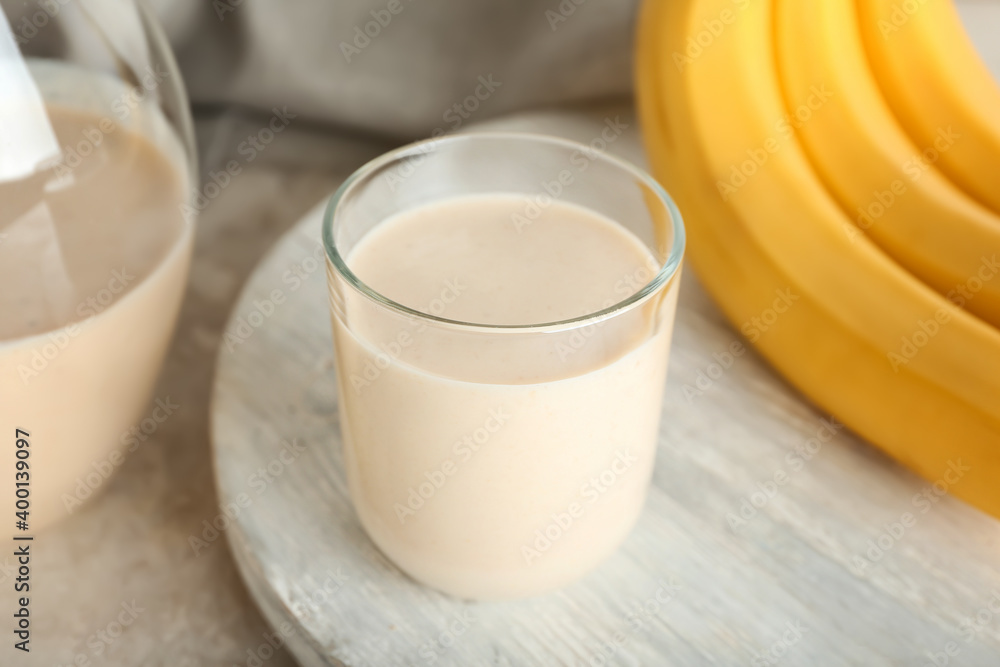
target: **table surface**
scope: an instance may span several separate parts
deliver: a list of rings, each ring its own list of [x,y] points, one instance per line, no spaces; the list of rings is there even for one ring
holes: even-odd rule
[[[517,603],[476,603],[453,600],[412,582],[381,556],[362,531],[350,506],[342,465],[325,271],[308,259],[323,253],[318,243],[321,207],[317,207],[280,241],[253,274],[235,308],[228,330],[280,290],[281,303],[262,324],[225,345],[218,362],[212,424],[220,501],[243,507],[226,533],[250,589],[274,627],[287,627],[292,650],[302,665],[401,666],[432,662],[442,665],[590,665],[608,641],[617,645],[611,665],[738,665],[767,653],[796,665],[911,665],[955,642],[965,665],[1000,665],[1000,614],[966,642],[962,624],[1000,595],[1000,522],[948,497],[926,508],[913,499],[928,486],[809,406],[753,352],[731,353],[741,343],[690,273],[684,275],[651,493],[642,519],[618,554],[584,580],[555,594]],[[550,132],[587,142],[601,133],[606,112],[529,114],[486,125],[491,128]],[[621,116],[630,129],[610,150],[632,160],[642,160],[633,118]],[[445,646],[434,643],[456,618],[467,619],[470,628]],[[266,485],[253,475],[262,468],[274,473]],[[291,441],[299,444],[290,460],[281,453]],[[290,270],[301,275],[301,285],[286,281]]]
[[[68,520],[38,537],[33,573],[37,581],[34,650],[14,664],[203,667],[244,664],[270,631],[241,580],[226,544],[221,538],[196,554],[188,540],[219,512],[209,446],[208,407],[215,365],[228,315],[253,267],[280,236],[360,164],[392,146],[372,140],[355,140],[303,125],[290,127],[214,199],[201,215],[191,276],[176,336],[155,394],[182,406],[102,487],[102,494]],[[901,598],[934,608],[938,603],[896,559],[935,573],[941,594],[954,599],[935,618],[940,631],[954,630],[988,600],[990,588],[969,589],[968,581],[983,581],[982,573],[962,569],[991,543],[995,564],[1000,528],[971,514],[972,525],[964,524],[970,510],[946,499],[873,572],[868,585],[894,588]],[[776,396],[776,405],[762,405],[744,400],[761,391],[762,377],[783,387],[752,353],[747,355],[689,410],[718,413],[706,427],[712,438],[727,438],[737,455],[747,427],[743,421],[788,408],[798,415],[789,434],[771,441],[776,448],[792,446],[789,435],[808,433],[816,415],[788,388]],[[819,484],[814,478],[847,453],[866,463],[861,472],[888,469],[894,482],[867,491],[875,497],[862,507],[858,525],[877,525],[904,511],[910,489],[921,485],[869,449],[840,436],[803,473],[797,484]],[[202,114],[198,125],[204,175],[231,159],[244,159],[235,151],[242,139],[260,128],[261,118],[237,109],[215,115]],[[1000,77],[1000,43],[993,38],[1000,13],[996,2],[964,0],[970,26],[995,73]],[[744,496],[761,476],[774,472],[767,459],[736,466],[708,448],[691,453],[705,465],[729,472],[734,493]],[[684,338],[716,330],[719,316],[710,304],[699,301],[695,328],[678,335],[672,370],[674,386],[700,360],[684,351]],[[981,546],[949,563],[932,560],[937,551],[922,548],[957,537],[959,545],[975,538]],[[113,625],[124,604],[142,610],[122,634],[106,644],[93,638]],[[800,542],[825,544],[825,525],[808,522],[805,514],[782,520],[801,528]],[[975,642],[994,651],[1000,630],[1000,618],[975,635]],[[12,556],[0,556],[0,586],[10,586]],[[283,648],[265,663],[270,667],[295,665]],[[683,307],[694,307],[695,281],[687,273]],[[794,486],[773,507],[800,507]],[[849,502],[853,486],[836,489],[830,504]],[[893,631],[917,641],[923,629],[898,627]],[[692,477],[689,491],[702,503],[699,477]],[[976,665],[968,650],[952,664]],[[759,517],[749,529],[757,530],[775,520]],[[857,528],[861,543],[878,533]],[[708,607],[725,603],[725,597],[704,599]],[[809,582],[818,588],[830,584],[822,578]],[[768,546],[776,551],[784,544],[772,539]],[[747,600],[751,620],[758,610]],[[719,573],[726,588],[731,575]],[[736,407],[722,414],[730,399]]]

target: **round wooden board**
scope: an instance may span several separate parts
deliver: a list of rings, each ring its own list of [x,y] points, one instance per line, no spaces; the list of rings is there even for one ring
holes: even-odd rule
[[[283,238],[253,274],[231,316],[218,360],[212,424],[220,519],[243,577],[265,615],[304,666],[517,665],[909,665],[931,663],[930,655],[958,651],[951,664],[1000,665],[1000,612],[1000,583],[1000,523],[947,496],[926,506],[913,498],[928,486],[809,406],[750,350],[737,354],[743,342],[708,299],[689,270],[684,277],[652,489],[642,520],[620,551],[585,580],[552,595],[515,603],[470,603],[449,598],[410,581],[378,552],[359,526],[349,500],[341,462],[336,386],[322,249],[318,242],[322,202]],[[533,129],[587,141],[599,136],[606,114],[549,112],[490,124],[505,129]],[[612,151],[641,162],[634,120],[622,113],[630,128]],[[897,526],[908,512],[916,523]],[[808,460],[798,451],[817,450]]]

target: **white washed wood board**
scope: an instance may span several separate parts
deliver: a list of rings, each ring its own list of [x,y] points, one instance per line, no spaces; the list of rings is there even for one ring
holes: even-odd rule
[[[949,496],[927,505],[913,500],[929,485],[899,466],[814,409],[750,350],[729,359],[733,344],[746,342],[725,322],[688,269],[683,279],[655,471],[646,509],[635,531],[616,555],[583,581],[554,594],[521,602],[473,603],[452,599],[414,583],[387,561],[365,536],[351,508],[342,467],[333,356],[322,250],[318,243],[322,203],[281,240],[252,275],[226,329],[238,333],[239,317],[248,321],[249,336],[224,339],[217,366],[212,432],[220,504],[235,503],[240,511],[225,533],[248,587],[273,627],[285,630],[289,647],[303,666],[488,665],[924,665],[948,655],[949,665],[1000,666],[1000,523]],[[602,115],[533,114],[498,123],[505,129],[532,129],[586,140],[599,134]],[[282,300],[257,328],[247,317],[277,290]],[[641,161],[633,119],[631,129],[613,151]],[[303,450],[283,455],[281,444],[294,442]],[[914,525],[894,528],[908,512]],[[733,526],[744,501],[745,523]],[[796,452],[818,449],[810,460]],[[881,539],[884,551],[869,549]]]

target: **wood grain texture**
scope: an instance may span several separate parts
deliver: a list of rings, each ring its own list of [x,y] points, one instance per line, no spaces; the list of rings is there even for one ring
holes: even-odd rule
[[[989,667],[1000,663],[1000,523],[948,496],[925,506],[913,499],[929,486],[812,408],[751,350],[732,356],[733,345],[742,341],[707,298],[690,271],[684,275],[652,488],[643,517],[621,550],[588,578],[555,594],[521,602],[471,603],[451,599],[414,583],[387,561],[362,532],[349,501],[341,460],[337,402],[325,274],[319,242],[321,203],[284,237],[253,274],[231,316],[229,332],[266,300],[281,301],[247,336],[220,351],[212,412],[212,433],[220,503],[243,504],[226,533],[251,592],[273,626],[290,628],[289,646],[302,665],[741,665],[908,665],[931,664],[929,654],[958,650],[950,664]],[[490,124],[505,129],[533,129],[587,141],[599,135],[603,117],[579,113],[539,113]],[[641,160],[633,118],[629,131],[611,150],[630,159]],[[279,458],[286,443],[299,443],[291,463]],[[906,512],[914,517],[914,525],[894,528]]]

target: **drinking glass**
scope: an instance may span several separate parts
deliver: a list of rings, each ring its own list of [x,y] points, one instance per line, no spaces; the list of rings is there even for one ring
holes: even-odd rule
[[[615,551],[639,518],[652,473],[684,244],[682,219],[670,198],[654,180],[639,169],[602,151],[598,140],[586,145],[542,135],[485,133],[443,137],[401,148],[370,162],[349,178],[330,201],[324,223],[345,468],[353,504],[366,533],[391,560],[415,579],[458,597],[488,599],[525,597],[553,589],[580,578]],[[555,202],[583,208],[613,222],[648,248],[650,260],[622,279],[642,287],[630,295],[596,304],[594,311],[566,321],[490,325],[449,319],[446,293],[430,304],[399,304],[370,288],[352,271],[351,250],[384,221],[402,213],[457,197],[512,196],[524,202],[520,213],[511,216],[512,233],[532,224]]]

